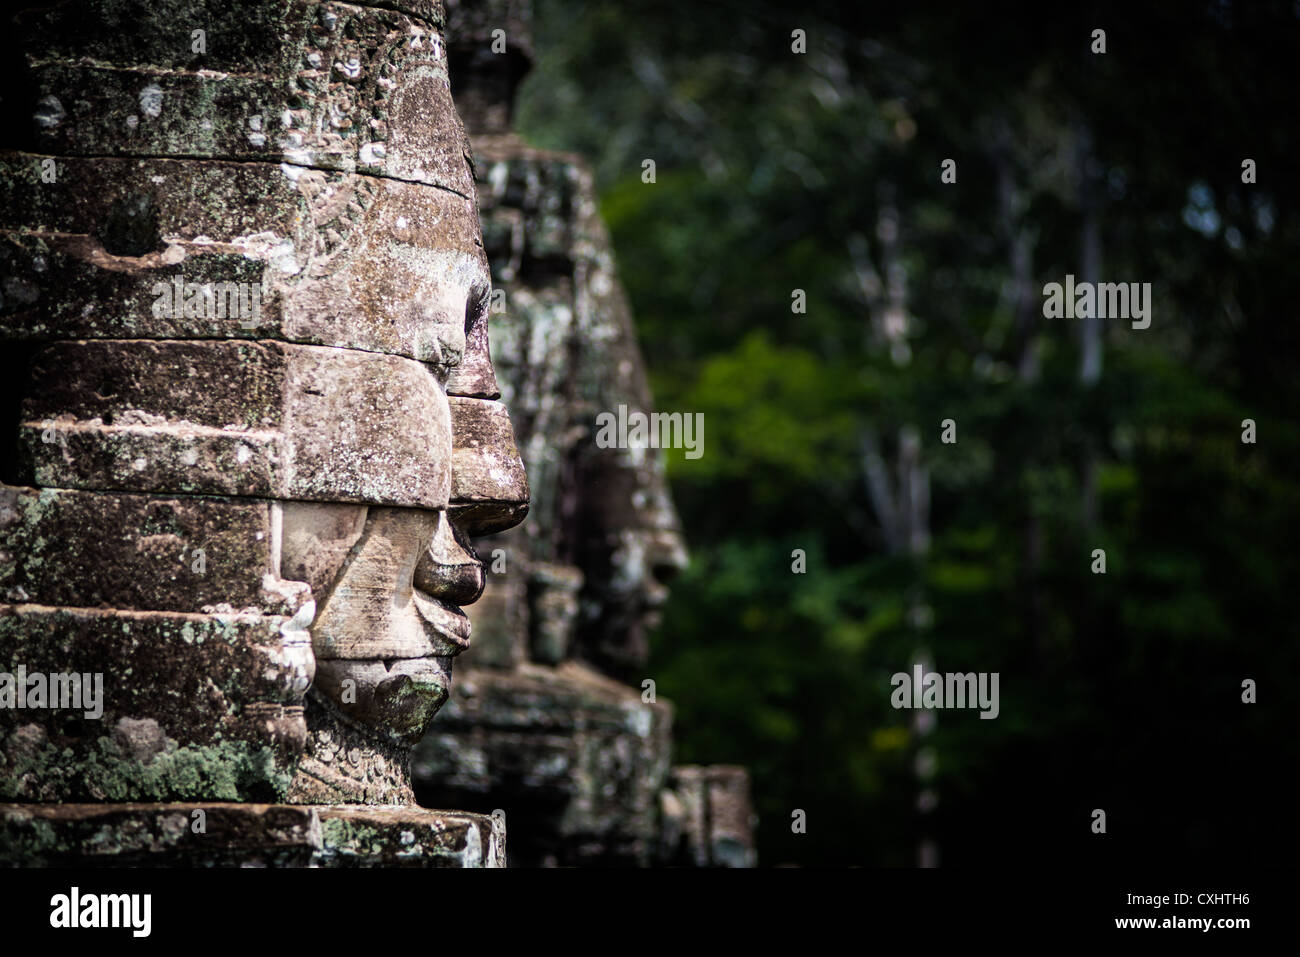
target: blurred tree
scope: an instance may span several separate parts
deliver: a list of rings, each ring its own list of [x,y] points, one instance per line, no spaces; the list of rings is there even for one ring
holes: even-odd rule
[[[521,100],[521,128],[539,144],[592,158],[661,408],[705,412],[705,456],[669,462],[695,563],[676,585],[655,649],[657,687],[677,704],[682,760],[745,762],[753,768],[764,862],[912,864],[918,829],[911,716],[889,707],[889,678],[924,648],[940,671],[1000,671],[1001,716],[990,722],[966,712],[942,716],[927,742],[937,755],[935,824],[946,863],[1031,862],[1046,852],[1061,860],[1248,860],[1271,853],[1265,813],[1284,746],[1281,675],[1296,675],[1296,639],[1285,588],[1300,572],[1292,542],[1300,531],[1297,328],[1289,319],[1300,292],[1293,102],[1300,51],[1300,15],[1293,3],[1094,4],[1056,11],[993,5],[870,5],[538,0],[538,67]],[[1042,318],[1042,284],[1065,276],[1153,284],[1152,326]],[[926,484],[925,548],[902,547],[898,494],[912,483]],[[1092,807],[1106,808],[1114,840],[1099,842],[1087,829]],[[1245,677],[1263,683],[1259,705],[1240,703]],[[792,809],[808,811],[808,834],[790,834]],[[1107,550],[1107,574],[1090,573],[1092,549]],[[1107,53],[1090,52],[1093,28],[1107,29]],[[955,420],[957,443],[940,443],[940,421]],[[1256,421],[1258,443],[1241,442],[1242,419]],[[807,31],[807,54],[791,52],[793,29]],[[644,158],[656,160],[657,183],[640,181]],[[1243,159],[1255,160],[1259,182],[1242,183]],[[807,573],[791,572],[792,550],[806,551]],[[955,159],[956,182],[943,183],[944,160]]]

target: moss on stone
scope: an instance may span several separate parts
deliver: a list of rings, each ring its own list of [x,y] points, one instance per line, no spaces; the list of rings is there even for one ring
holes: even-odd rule
[[[84,758],[74,763],[71,750],[48,745],[16,755],[6,774],[0,776],[0,800],[21,800],[42,799],[42,790],[68,795],[79,793],[98,801],[174,801],[197,800],[282,801],[287,794],[293,770],[281,765],[272,749],[235,741],[177,747],[170,741],[168,749],[145,761],[126,756],[114,741],[102,736]]]

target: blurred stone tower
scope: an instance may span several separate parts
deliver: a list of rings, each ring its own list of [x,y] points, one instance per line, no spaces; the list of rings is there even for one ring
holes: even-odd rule
[[[657,698],[644,666],[668,579],[685,565],[687,557],[658,449],[599,449],[594,442],[596,415],[619,407],[650,412],[652,399],[626,298],[617,278],[611,245],[598,211],[592,176],[580,157],[528,147],[512,130],[513,95],[532,62],[531,0],[447,0],[449,55],[455,103],[470,135],[484,239],[493,274],[492,357],[529,478],[533,502],[525,525],[475,544],[489,571],[485,595],[470,611],[475,633],[449,700],[415,755],[414,784],[421,804],[506,812],[511,865],[652,864],[751,866],[754,860],[747,773],[739,767],[671,768],[671,705]]]

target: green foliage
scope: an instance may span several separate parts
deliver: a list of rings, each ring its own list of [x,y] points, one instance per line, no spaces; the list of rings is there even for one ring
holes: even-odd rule
[[[1211,803],[1264,787],[1263,736],[1282,731],[1276,714],[1239,704],[1240,679],[1295,672],[1295,634],[1286,589],[1297,577],[1300,370],[1294,306],[1300,292],[1294,126],[1285,121],[1300,28],[1288,3],[992,14],[984,7],[843,10],[841,4],[624,4],[540,0],[537,46],[542,58],[521,102],[520,124],[534,140],[591,156],[661,408],[705,413],[705,456],[669,455],[673,489],[693,553],[655,642],[654,676],[678,710],[679,760],[749,764],[761,818],[760,855],[765,862],[911,864],[918,833],[912,716],[889,707],[889,678],[927,648],[939,670],[1000,672],[1002,701],[998,720],[944,712],[926,741],[938,754],[936,831],[947,862],[1032,861],[1050,837],[1056,854],[1089,859],[1085,810],[1097,806],[1148,829],[1132,854],[1248,854],[1197,819],[1191,792]],[[1100,378],[1082,382],[1077,324],[1042,320],[1040,284],[1081,272],[1085,176],[1092,185],[1106,280],[1153,282],[1155,310],[1150,330],[1107,324]],[[891,463],[900,428],[917,428],[931,482],[930,547],[919,555],[890,554],[863,475],[863,437],[874,433]],[[902,355],[881,336],[881,297],[891,282],[886,234],[895,228],[908,319]],[[1110,45],[1142,53],[1091,58],[1085,41],[1094,21],[1111,23]],[[1028,314],[1016,310],[1016,244],[1030,251]],[[1274,174],[1252,187],[1238,181],[1243,155]],[[791,27],[809,30],[808,55],[789,54]],[[939,183],[943,158],[958,158],[958,184]],[[791,809],[808,810],[808,834],[790,834]],[[918,630],[907,613],[917,599],[933,610]],[[958,443],[938,442],[943,418],[957,420]],[[1107,575],[1090,573],[1090,552],[1107,549]],[[640,182],[642,158],[657,160],[658,183]],[[1258,444],[1241,443],[1241,419],[1257,421]],[[807,314],[791,313],[792,289],[806,291]],[[794,548],[807,551],[807,574],[790,571]]]

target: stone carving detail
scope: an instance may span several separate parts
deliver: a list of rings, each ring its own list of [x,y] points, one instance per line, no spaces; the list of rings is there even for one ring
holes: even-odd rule
[[[643,691],[649,634],[667,594],[666,582],[687,560],[660,453],[642,449],[600,449],[594,443],[596,414],[623,406],[650,412],[652,402],[634,327],[588,169],[576,156],[530,148],[509,128],[514,91],[531,58],[528,0],[448,0],[453,92],[473,140],[484,240],[506,308],[492,329],[502,398],[514,421],[533,496],[529,522],[479,547],[490,568],[484,598],[471,609],[476,641],[446,707],[415,755],[416,792],[425,803],[503,809],[512,824],[511,862],[522,864],[646,864],[668,860],[695,866],[752,864],[751,822],[735,833],[749,853],[710,854],[710,821],[691,789],[670,791],[672,706]],[[748,806],[746,773],[737,767],[731,779]],[[490,53],[497,29],[505,31],[506,53]]]
[[[181,11],[140,0],[93,0],[22,10],[12,20],[31,76],[0,160],[0,340],[5,340],[6,449],[0,507],[0,672],[101,675],[103,715],[46,707],[0,707],[0,800],[17,801],[0,836],[0,861],[16,861],[27,827],[53,827],[67,841],[31,851],[44,861],[71,855],[88,820],[161,829],[157,854],[189,853],[165,836],[169,802],[265,802],[306,830],[284,861],[335,863],[400,832],[442,834],[439,815],[413,807],[408,755],[448,696],[453,659],[469,645],[467,606],[483,592],[484,572],[470,539],[515,526],[528,510],[528,486],[487,348],[491,278],[481,237],[468,141],[450,96],[441,4],[427,0],[367,4],[193,0]],[[430,842],[426,863],[502,863],[504,835],[483,817],[462,814],[457,838]],[[267,814],[234,808],[228,826],[260,848]],[[389,814],[284,810],[292,805],[405,804]],[[133,811],[69,805],[66,814],[27,802],[154,802]],[[206,52],[192,49],[189,25],[206,29]]]
[[[749,774],[744,768],[724,765],[704,766],[685,765],[673,768],[666,788],[660,793],[663,827],[661,853],[664,863],[679,866],[715,867],[753,867],[757,863],[753,834],[755,816],[749,797]]]

